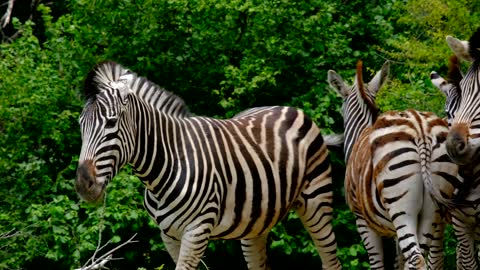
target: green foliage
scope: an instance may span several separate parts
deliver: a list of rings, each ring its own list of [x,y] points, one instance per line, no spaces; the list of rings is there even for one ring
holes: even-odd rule
[[[438,89],[431,86],[431,82],[421,78],[415,78],[418,76],[411,74],[413,81],[409,84],[402,83],[397,79],[390,80],[380,91],[377,96],[377,104],[383,111],[398,110],[405,110],[410,108],[414,108],[421,111],[430,111],[435,113],[441,117],[445,117],[446,115],[444,111],[445,97]]]
[[[111,266],[125,269],[171,269],[172,262],[161,243],[158,230],[141,205],[142,185],[128,169],[119,174],[110,185],[105,208],[80,203],[72,185],[81,142],[77,121],[82,105],[82,82],[89,69],[100,60],[115,60],[184,98],[193,113],[209,116],[229,117],[249,107],[268,105],[291,105],[301,108],[319,124],[325,133],[340,132],[344,126],[340,113],[341,99],[328,88],[326,81],[327,69],[337,70],[345,78],[353,78],[356,60],[363,59],[365,67],[365,80],[369,79],[387,58],[393,61],[390,81],[379,94],[377,101],[383,111],[411,108],[432,111],[442,116],[444,97],[430,84],[428,75],[433,70],[446,74],[447,57],[450,53],[444,41],[447,34],[466,39],[476,27],[479,20],[478,3],[470,0],[452,1],[350,1],[343,3],[336,1],[240,1],[210,0],[198,1],[176,0],[162,1],[142,0],[134,1],[126,0],[106,1],[69,0],[61,12],[50,10],[56,6],[38,5],[41,20],[21,22],[13,18],[14,27],[19,37],[0,45],[0,194],[0,233],[15,229],[21,233],[14,237],[0,240],[0,268],[29,269],[40,263],[53,269],[78,267],[91,256],[97,245],[99,227],[104,230],[103,240],[112,239],[114,245],[126,240],[135,232],[139,232],[137,245],[123,248],[118,255],[126,260]],[[343,157],[334,150],[333,161],[335,216],[334,225],[339,246],[338,255],[346,269],[366,269],[368,260],[355,227],[354,217],[345,205],[343,197]],[[273,230],[270,239],[272,261],[284,265],[311,260],[312,267],[320,263],[310,238],[293,212]],[[232,257],[240,264],[242,257],[238,243],[231,241],[211,241],[205,260],[209,267],[219,260],[230,264]],[[447,266],[454,266],[454,240],[449,227],[446,243]]]

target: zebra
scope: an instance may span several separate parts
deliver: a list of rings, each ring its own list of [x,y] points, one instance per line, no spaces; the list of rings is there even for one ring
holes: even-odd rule
[[[452,222],[455,234],[458,242],[456,250],[457,262],[457,269],[480,269],[480,263],[478,259],[478,249],[477,245],[480,240],[480,166],[478,154],[478,147],[480,130],[479,119],[480,114],[478,101],[480,70],[480,54],[478,50],[480,46],[480,27],[467,41],[461,40],[448,35],[446,39],[448,45],[457,57],[450,59],[448,80],[444,79],[435,72],[431,74],[432,83],[447,95],[445,108],[450,125],[450,129],[446,143],[448,154],[452,160],[458,164],[460,175],[465,179],[459,189],[461,190],[455,199],[456,207],[452,209]],[[456,58],[472,62],[471,66],[464,76],[461,72]]]
[[[441,77],[437,72],[433,71],[430,73],[430,77],[432,84],[438,88],[440,92],[444,94],[446,98],[444,109],[449,127],[451,127],[451,124],[459,105],[460,98],[459,83],[463,76],[463,75],[460,69],[460,65],[457,57],[454,55],[449,58],[449,70],[447,75],[448,79]]]
[[[347,203],[356,217],[357,228],[367,250],[371,269],[385,269],[384,255],[382,237],[395,237],[397,245],[396,269],[426,269],[427,265],[432,269],[443,269],[443,236],[445,223],[442,218],[443,212],[438,206],[431,193],[439,193],[445,189],[449,195],[451,184],[447,181],[455,178],[458,168],[451,162],[443,162],[447,156],[444,144],[448,130],[446,122],[432,113],[413,110],[387,112],[378,116],[379,110],[375,102],[375,96],[386,80],[390,63],[385,63],[368,84],[363,83],[362,62],[357,63],[355,84],[349,88],[334,70],[328,71],[328,82],[343,98],[342,110],[345,124],[345,139],[344,148],[346,165],[345,188],[345,195]]]
[[[267,234],[291,209],[295,209],[300,219],[312,238],[321,258],[323,269],[342,269],[336,254],[337,246],[332,224],[332,180],[327,145],[339,137],[323,137],[317,125],[299,109],[282,106],[261,107],[251,109],[225,120],[196,116],[190,113],[184,101],[179,97],[115,62],[107,61],[96,65],[87,75],[84,88],[86,101],[79,120],[81,131],[82,145],[74,188],[82,199],[88,202],[98,201],[103,195],[108,184],[125,164],[130,164],[135,174],[145,184],[144,205],[149,215],[157,224],[167,251],[176,264],[176,269],[196,269],[206,249],[209,239],[240,239],[243,253],[249,269],[270,269],[266,252]]]

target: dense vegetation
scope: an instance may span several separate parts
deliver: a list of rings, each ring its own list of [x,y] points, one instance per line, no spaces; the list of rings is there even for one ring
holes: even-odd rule
[[[17,1],[14,7],[11,23],[3,29],[0,53],[0,269],[37,269],[39,263],[47,269],[77,269],[90,258],[97,246],[99,228],[103,229],[102,244],[111,238],[110,248],[138,233],[137,242],[121,249],[114,255],[125,259],[108,263],[112,269],[153,269],[162,265],[170,270],[172,263],[161,243],[158,230],[149,219],[142,205],[142,185],[127,168],[110,185],[105,206],[81,203],[73,188],[76,164],[81,145],[77,120],[83,104],[82,81],[91,67],[99,61],[108,59],[117,61],[184,98],[193,113],[224,118],[253,106],[280,104],[296,106],[306,111],[326,133],[342,132],[341,101],[328,87],[326,81],[327,69],[335,69],[346,79],[353,79],[356,60],[364,60],[366,82],[386,59],[392,61],[390,81],[381,91],[378,102],[382,110],[413,108],[432,111],[442,115],[444,98],[430,83],[429,74],[433,69],[445,75],[449,50],[444,40],[447,34],[468,39],[480,19],[480,2],[471,0],[380,1],[343,1],[325,0],[303,1],[173,0],[163,1],[141,0],[71,0],[50,2],[34,1]],[[340,148],[331,155],[335,165],[335,226],[339,248],[338,254],[346,269],[368,269],[366,254],[356,231],[353,217],[345,205],[342,193],[344,163]],[[274,266],[304,265],[319,268],[320,261],[307,234],[295,215],[291,213],[270,235],[270,257]],[[233,241],[211,241],[204,263],[213,269],[245,269],[238,242]],[[453,265],[455,240],[449,232],[446,240],[447,270]]]

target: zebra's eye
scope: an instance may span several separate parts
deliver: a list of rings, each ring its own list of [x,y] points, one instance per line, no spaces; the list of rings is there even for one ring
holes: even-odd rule
[[[112,128],[116,125],[117,119],[118,118],[108,118],[106,122],[106,123],[105,127],[108,128]]]

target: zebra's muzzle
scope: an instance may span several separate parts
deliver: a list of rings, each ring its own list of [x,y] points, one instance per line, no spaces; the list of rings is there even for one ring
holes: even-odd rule
[[[78,168],[75,183],[75,189],[81,198],[82,199],[87,202],[97,202],[102,197],[105,186],[104,183],[99,183],[96,178],[95,167],[92,160],[86,160],[80,164]]]

